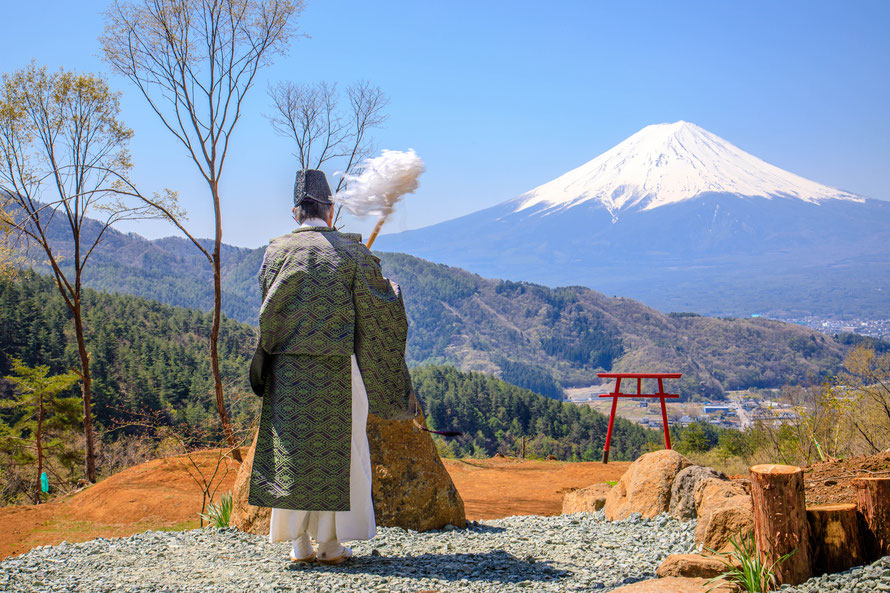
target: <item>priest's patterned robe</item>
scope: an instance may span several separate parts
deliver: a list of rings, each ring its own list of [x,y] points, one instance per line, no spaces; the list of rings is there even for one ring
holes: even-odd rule
[[[302,227],[287,235],[274,239],[266,250],[259,277],[263,300],[260,311],[260,346],[272,358],[264,394],[248,500],[251,505],[299,510],[349,511],[349,488],[351,424],[351,357],[354,353],[368,395],[369,412],[385,419],[407,419],[414,416],[414,394],[404,358],[408,324],[400,289],[382,276],[379,261],[361,242],[360,235],[342,233],[327,227]]]

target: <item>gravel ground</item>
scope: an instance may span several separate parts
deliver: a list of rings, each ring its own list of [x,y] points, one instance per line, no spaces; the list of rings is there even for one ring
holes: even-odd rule
[[[469,528],[420,533],[383,527],[372,541],[354,543],[355,558],[341,566],[293,565],[287,562],[289,544],[270,544],[266,538],[230,529],[208,529],[179,532],[149,532],[119,539],[101,539],[80,543],[41,547],[0,563],[0,591],[33,592],[67,591],[126,592],[242,592],[396,591],[400,592],[461,591],[485,592],[520,591],[604,591],[625,584],[654,577],[654,571],[667,554],[692,551],[694,522],[681,523],[664,515],[647,521],[635,516],[621,522],[606,522],[601,512],[593,515],[529,516],[470,523]]]
[[[341,566],[293,565],[287,561],[290,544],[270,544],[266,538],[228,529],[204,529],[181,532],[149,532],[119,539],[98,539],[81,543],[39,547],[26,554],[0,561],[0,592],[109,592],[172,593],[176,592],[227,593],[365,591],[425,593],[461,591],[484,592],[535,591],[607,591],[624,584],[654,578],[655,569],[668,554],[694,552],[693,534],[695,522],[681,523],[665,515],[647,520],[634,516],[619,522],[607,522],[601,513],[547,517],[527,516],[469,523],[468,528],[421,533],[384,527],[372,541],[354,543],[354,559]],[[890,591],[890,556],[872,565],[813,580],[796,588],[782,588],[788,593]]]
[[[844,572],[814,578],[796,587],[784,586],[779,590],[783,593],[826,593],[830,592],[857,593],[873,593],[890,592],[890,556],[885,556],[872,564],[854,568]]]

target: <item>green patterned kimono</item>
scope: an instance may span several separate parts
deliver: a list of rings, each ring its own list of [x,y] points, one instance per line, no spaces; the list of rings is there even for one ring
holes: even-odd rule
[[[351,423],[351,354],[355,354],[368,396],[370,413],[386,419],[406,419],[414,416],[413,391],[404,358],[408,322],[399,288],[384,278],[378,261],[362,243],[360,235],[344,234],[327,227],[302,227],[287,235],[274,239],[266,250],[259,277],[263,298],[260,316],[260,346],[272,359],[266,384],[250,485],[249,504],[298,510],[349,511],[349,490]]]

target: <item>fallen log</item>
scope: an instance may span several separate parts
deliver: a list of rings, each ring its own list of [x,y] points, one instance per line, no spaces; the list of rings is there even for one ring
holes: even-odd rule
[[[852,483],[856,491],[858,510],[860,514],[866,557],[869,562],[886,555],[890,554],[890,477],[863,477],[853,479]]]
[[[774,573],[779,584],[797,585],[809,579],[812,573],[809,526],[805,506],[803,473],[801,467],[782,465],[758,465],[750,468],[754,514],[755,541],[762,561],[769,566],[774,566]],[[779,562],[785,554],[792,554],[786,560]]]
[[[806,511],[811,537],[812,570],[814,576],[841,572],[855,566],[863,565],[865,562],[856,503],[808,506]]]

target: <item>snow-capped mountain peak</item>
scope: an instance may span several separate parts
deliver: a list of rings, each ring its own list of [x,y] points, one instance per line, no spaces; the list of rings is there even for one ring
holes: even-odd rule
[[[585,164],[516,198],[516,212],[539,206],[538,213],[554,213],[590,201],[601,202],[616,218],[619,211],[630,208],[647,210],[687,200],[706,193],[717,193],[774,198],[792,198],[815,203],[827,200],[847,200],[863,202],[863,197],[814,182],[771,165],[692,123],[680,121],[673,123],[647,126],[616,146]]]

